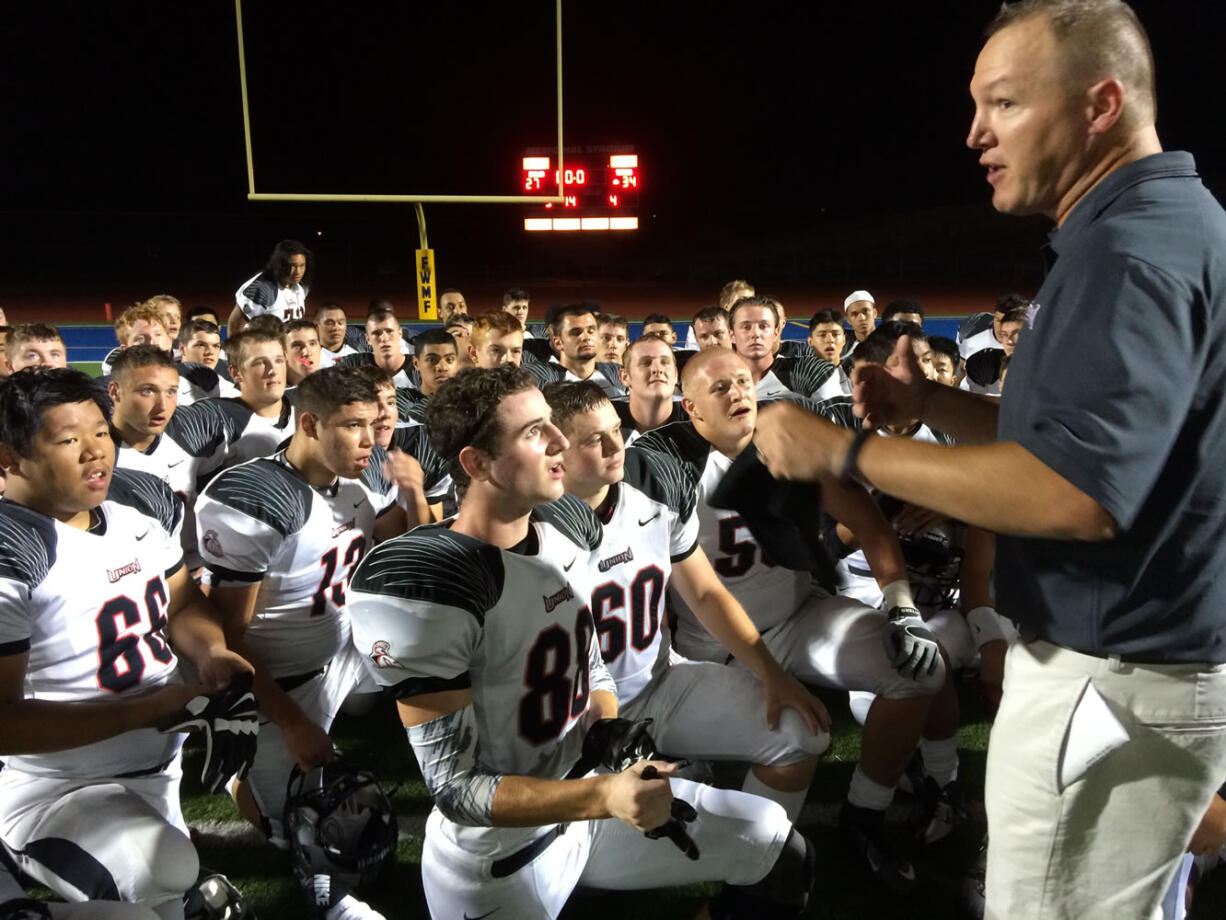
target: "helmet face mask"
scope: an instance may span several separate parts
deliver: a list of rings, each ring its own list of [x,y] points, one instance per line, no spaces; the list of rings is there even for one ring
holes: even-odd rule
[[[296,876],[314,904],[326,899],[334,902],[350,891],[372,882],[395,856],[398,831],[396,819],[389,802],[371,773],[342,763],[334,763],[305,775],[295,767],[290,777],[284,817],[285,832],[293,855]]]

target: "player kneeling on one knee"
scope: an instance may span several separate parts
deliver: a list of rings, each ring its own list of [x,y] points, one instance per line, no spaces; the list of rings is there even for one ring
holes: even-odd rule
[[[434,393],[425,417],[429,434],[464,494],[455,520],[423,527],[376,547],[357,569],[349,586],[355,645],[372,660],[379,683],[392,688],[435,807],[428,820],[422,860],[423,886],[433,916],[556,917],[576,884],[627,890],[717,880],[750,889],[742,896],[773,901],[757,914],[800,915],[810,883],[805,860],[782,857],[803,848],[782,808],[761,798],[672,779],[676,765],[656,759],[647,726],[617,721],[615,686],[603,660],[589,602],[601,575],[594,555],[601,545],[601,523],[584,503],[563,493],[561,452],[568,446],[532,376],[512,365],[494,370],[464,370]],[[646,831],[667,838],[645,842]]]

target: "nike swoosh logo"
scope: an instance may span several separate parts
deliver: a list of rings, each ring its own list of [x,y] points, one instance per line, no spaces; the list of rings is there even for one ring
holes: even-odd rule
[[[185,461],[181,459],[177,461],[167,463],[168,469],[172,469],[182,464]]]
[[[361,506],[365,501],[365,499],[363,499],[353,504],[353,508],[357,508]]]
[[[564,571],[568,572],[576,561],[577,557],[572,559],[569,563],[563,566]],[[480,920],[480,918],[471,918],[471,920]]]
[[[146,530],[145,532],[137,536],[135,540],[139,541],[143,540],[148,535],[150,531]]]
[[[657,511],[655,514],[648,518],[643,520],[639,520],[638,524],[640,527],[644,526],[659,517],[661,512]]]
[[[500,908],[497,907],[486,913],[475,917],[471,917],[465,912],[463,915],[464,920],[481,920],[488,917]]]

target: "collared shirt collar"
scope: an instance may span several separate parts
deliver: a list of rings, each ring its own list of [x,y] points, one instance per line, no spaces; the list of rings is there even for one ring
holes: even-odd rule
[[[1176,177],[1198,178],[1194,157],[1185,151],[1169,151],[1148,156],[1124,165],[1104,178],[1076,203],[1062,226],[1055,228],[1049,233],[1048,242],[1044,249],[1044,258],[1049,270],[1060,252],[1075,243],[1077,236],[1088,228],[1121,194],[1139,184],[1153,179]]]

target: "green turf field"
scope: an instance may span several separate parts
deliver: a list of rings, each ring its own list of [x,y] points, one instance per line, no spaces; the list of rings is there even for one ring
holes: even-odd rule
[[[912,851],[923,884],[911,898],[900,902],[869,883],[845,853],[834,825],[859,751],[859,730],[848,713],[845,693],[820,692],[835,721],[832,747],[819,769],[800,826],[819,850],[817,897],[807,916],[835,920],[927,918],[957,919],[963,869],[973,858],[983,831],[982,786],[989,721],[983,705],[969,687],[962,688],[963,726],[959,733],[962,778],[970,800],[971,822],[930,852]],[[368,894],[368,900],[391,920],[425,920],[427,916],[418,869],[424,820],[429,810],[429,801],[405,737],[390,706],[383,706],[360,718],[340,717],[332,736],[347,755],[371,767],[384,780],[400,822],[401,840],[396,864]],[[260,920],[296,920],[304,916],[298,893],[290,879],[288,857],[269,846],[253,831],[244,828],[227,796],[203,796],[197,783],[202,753],[192,742],[185,757],[184,809],[188,822],[200,832],[199,850],[203,864],[227,874],[249,899]],[[569,920],[658,920],[693,917],[713,888],[692,888],[631,893],[577,892],[562,915]],[[1212,879],[1202,887],[1193,919],[1226,916],[1226,879]],[[901,793],[890,813],[891,824],[901,837],[917,806]],[[644,858],[650,858],[651,849],[672,843],[643,839]]]

